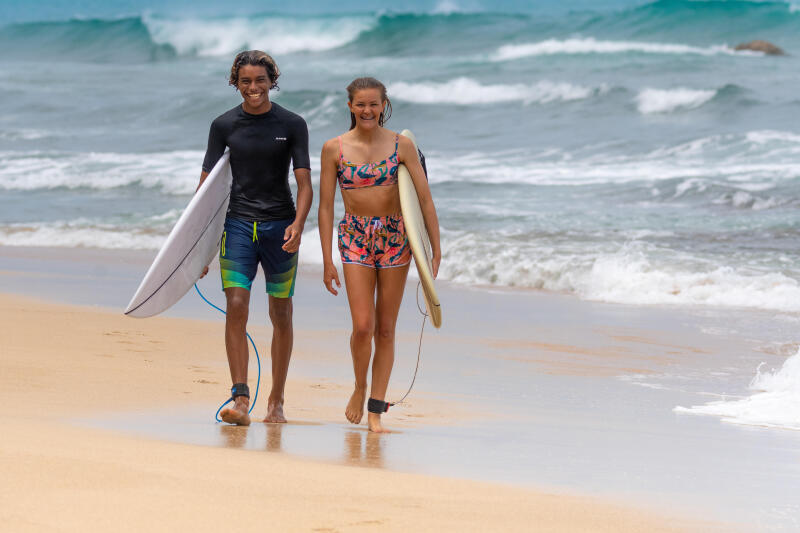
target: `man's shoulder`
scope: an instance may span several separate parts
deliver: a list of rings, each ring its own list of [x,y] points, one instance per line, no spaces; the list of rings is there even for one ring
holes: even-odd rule
[[[212,122],[212,126],[229,126],[233,124],[237,118],[241,117],[241,105],[237,105],[215,118]]]
[[[305,127],[306,123],[302,116],[281,106],[273,101],[272,105],[277,117],[286,122],[290,124],[297,125],[301,124]]]

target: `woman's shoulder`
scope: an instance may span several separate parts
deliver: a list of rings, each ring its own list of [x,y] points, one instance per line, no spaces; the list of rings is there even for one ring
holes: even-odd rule
[[[334,137],[333,137],[327,140],[323,143],[323,147],[334,146],[338,147],[339,142],[342,135]]]
[[[397,134],[397,141],[399,150],[409,150],[416,151],[416,147],[411,139],[403,135]]]
[[[322,152],[323,156],[335,154],[338,158],[339,146],[339,141],[340,135],[329,139],[323,143]]]

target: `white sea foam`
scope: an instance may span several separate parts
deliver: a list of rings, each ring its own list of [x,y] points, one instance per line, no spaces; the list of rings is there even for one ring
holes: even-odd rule
[[[775,144],[780,144],[787,143],[796,146],[800,145],[800,135],[792,132],[788,132],[771,130],[760,130],[746,133],[746,140],[756,145]]]
[[[787,312],[800,312],[800,285],[796,280],[778,272],[762,273],[746,273],[730,267],[707,265],[670,253],[669,258],[656,262],[638,242],[627,244],[614,251],[612,246],[599,244],[591,249],[572,247],[529,239],[509,238],[497,234],[485,235],[465,233],[459,236],[442,239],[443,257],[441,277],[462,284],[534,288],[575,294],[587,300],[642,305],[653,304],[736,307],[775,310]]]
[[[29,190],[58,188],[62,187],[72,189],[78,188],[107,189],[132,185],[138,185],[149,188],[159,188],[170,194],[192,194],[197,186],[203,153],[199,151],[177,151],[173,152],[143,154],[105,153],[0,152],[0,190]]]
[[[306,17],[271,16],[267,17],[237,17],[213,19],[169,19],[154,17],[145,17],[145,23],[155,43],[171,45],[180,55],[193,54],[201,56],[221,56],[233,54],[243,49],[255,49],[268,50],[275,55],[301,51],[320,51],[333,49],[355,40],[360,33],[373,27],[378,22],[374,16],[327,17],[312,18]]]
[[[431,157],[429,164],[432,184],[445,182],[508,183],[546,185],[566,185],[577,186],[593,184],[644,182],[655,182],[677,179],[686,180],[677,185],[676,198],[691,190],[701,192],[714,182],[731,183],[742,189],[764,190],[771,188],[776,183],[797,178],[800,174],[800,164],[796,161],[760,161],[755,159],[751,162],[726,161],[715,164],[693,159],[651,158],[647,156],[625,157],[594,156],[578,160],[570,160],[567,153],[562,161],[538,161],[522,158],[495,159],[492,155],[475,154],[449,158],[445,164]]]
[[[690,268],[682,258],[675,259],[672,253],[669,262],[656,264],[638,243],[633,242],[613,251],[609,244],[586,248],[497,234],[457,233],[444,229],[442,233],[443,261],[439,278],[466,285],[520,287],[571,293],[588,300],[630,304],[699,305],[764,309],[800,313],[800,283],[778,272],[760,274],[744,273],[730,267]],[[172,211],[144,219],[136,227],[123,227],[84,220],[49,223],[16,224],[0,226],[0,245],[26,246],[92,247],[114,249],[159,249],[180,211]],[[314,228],[304,233],[300,250],[300,261],[305,264],[322,265],[318,230]],[[335,239],[332,235],[332,248],[335,264],[340,265]]]
[[[425,82],[413,83],[399,82],[388,85],[387,90],[394,98],[417,103],[430,104],[445,103],[463,105],[520,101],[527,104],[534,103],[547,103],[555,101],[569,101],[585,99],[608,90],[605,86],[595,88],[576,85],[568,83],[543,80],[533,84],[493,84],[484,85],[466,77],[462,77],[443,82]]]
[[[761,372],[761,366],[756,370],[756,375],[749,385],[749,389],[756,392],[752,395],[743,399],[715,401],[704,405],[685,408],[680,406],[675,408],[676,412],[719,416],[726,422],[748,425],[773,427],[800,430],[800,350],[794,355],[788,358],[778,370]]]
[[[792,143],[790,133],[754,131],[743,135],[714,135],[656,149],[646,153],[619,155],[600,153],[586,155],[557,149],[543,148],[541,152],[517,151],[494,153],[472,152],[440,158],[434,153],[428,158],[432,183],[451,182],[510,183],[541,185],[570,185],[575,186],[612,183],[621,184],[640,181],[654,183],[666,180],[683,179],[676,186],[674,196],[679,197],[689,192],[702,192],[714,184],[754,193],[768,190],[783,182],[796,180],[800,175],[800,139]],[[758,196],[753,203],[753,209],[761,209],[786,203],[780,199],[769,200]],[[768,143],[763,139],[770,135],[783,140]],[[654,195],[662,194],[659,190],[654,190]]]
[[[335,94],[327,94],[318,105],[312,107],[306,111],[303,111],[302,115],[306,121],[310,130],[319,129],[331,123],[331,119],[335,116],[337,109],[344,108],[344,99],[341,95]]]
[[[594,260],[590,270],[578,280],[577,293],[588,299],[603,301],[634,304],[702,305],[767,309],[794,312],[800,311],[800,286],[797,281],[778,272],[759,274],[744,274],[731,267],[710,267],[700,271],[690,270],[676,266],[656,266],[643,254],[624,249],[618,253],[599,257]]]
[[[779,198],[771,196],[765,198],[754,195],[744,190],[740,190],[730,194],[726,194],[712,201],[712,203],[719,205],[730,205],[734,207],[746,209],[751,209],[755,211],[770,209],[784,205],[790,202],[792,198]]]
[[[640,91],[636,98],[637,107],[640,113],[645,114],[649,114],[670,113],[679,110],[696,109],[709,101],[716,95],[717,91],[713,90],[697,90],[685,88],[680,88],[664,90],[660,89],[647,88]]]
[[[18,224],[7,226],[0,226],[0,245],[13,246],[53,247],[76,248],[86,247],[110,249],[129,249],[158,250],[166,238],[166,233],[161,234],[145,229],[127,231],[110,225],[87,225],[79,223],[60,222],[56,223]]]
[[[45,130],[23,129],[17,130],[0,130],[0,139],[13,141],[22,140],[38,140],[53,136],[53,133]]]
[[[463,11],[462,7],[456,2],[452,0],[438,0],[432,12],[434,14],[440,14],[447,15],[455,13],[458,13]]]
[[[493,61],[505,61],[534,56],[562,54],[615,54],[633,52],[656,54],[685,54],[704,55],[733,54],[737,52],[725,45],[717,45],[704,48],[681,44],[597,40],[593,38],[573,38],[564,40],[551,39],[533,43],[504,45],[500,47],[490,56]]]

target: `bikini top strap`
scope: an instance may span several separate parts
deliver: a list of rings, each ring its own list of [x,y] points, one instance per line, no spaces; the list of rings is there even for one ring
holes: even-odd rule
[[[395,154],[397,154],[399,145],[399,134],[396,134],[395,142],[396,140],[395,147]]]
[[[338,139],[339,147],[339,159],[340,161],[343,160],[343,151],[342,140],[341,136],[338,136],[337,139]]]

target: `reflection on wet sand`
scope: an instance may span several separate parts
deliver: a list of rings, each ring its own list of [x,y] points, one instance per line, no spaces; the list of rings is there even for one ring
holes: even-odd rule
[[[271,452],[284,452],[284,436],[291,436],[293,428],[297,436],[297,426],[323,426],[318,422],[295,421],[287,423],[272,423],[256,424],[249,426],[238,426],[223,424],[217,425],[220,437],[218,445],[229,448],[264,449]],[[289,452],[297,453],[296,446],[292,446],[290,441]]]
[[[225,447],[232,448],[247,448],[248,431],[251,427],[228,425],[219,425],[219,432],[222,440],[221,444]],[[266,451],[275,452],[282,452],[282,432],[285,424],[264,424],[266,431],[265,447]],[[259,431],[254,427],[255,433],[252,433],[253,440],[259,440]],[[253,446],[252,441],[249,447]]]
[[[266,446],[266,450],[272,452],[282,452],[282,432],[286,424],[274,423],[264,423],[267,429]]]
[[[346,432],[344,442],[345,445],[344,454],[345,463],[356,466],[366,466],[376,468],[384,468],[383,448],[384,444],[382,440],[383,435],[375,433],[367,433],[351,430]]]
[[[222,446],[230,448],[243,448],[246,446],[248,426],[223,425],[219,425],[219,429],[222,442]]]

